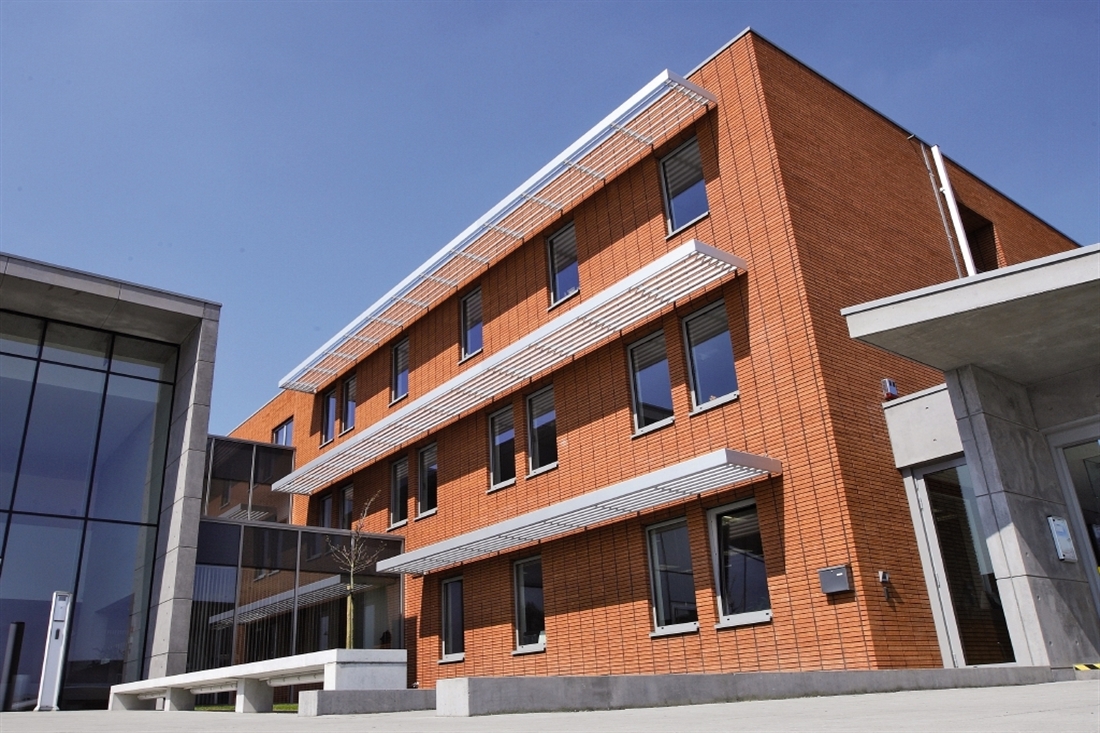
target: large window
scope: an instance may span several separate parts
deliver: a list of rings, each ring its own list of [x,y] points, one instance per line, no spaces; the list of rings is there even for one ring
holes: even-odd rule
[[[550,273],[551,304],[555,304],[579,291],[579,277],[575,228],[572,223],[550,237],[548,244],[548,254]]]
[[[657,333],[631,346],[629,352],[635,430],[639,431],[671,421],[673,414],[669,368],[663,333]]]
[[[294,422],[292,417],[275,428],[272,433],[272,443],[284,446],[293,446],[293,428]]]
[[[442,661],[461,661],[464,657],[464,625],[463,602],[463,587],[462,578],[454,578],[444,581],[441,585],[442,632],[441,637],[442,646],[441,653]]]
[[[334,440],[335,432],[337,409],[337,391],[334,387],[321,394],[321,440],[322,444]]]
[[[391,464],[391,487],[390,518],[391,526],[399,525],[407,520],[408,494],[408,459],[404,458]]]
[[[477,289],[466,296],[461,300],[462,342],[462,358],[468,357],[481,351],[483,347],[483,330],[482,297],[481,290]]]
[[[771,620],[771,609],[756,504],[751,500],[711,510],[707,513],[714,556],[720,625],[738,625]]]
[[[678,519],[649,527],[647,533],[651,577],[655,635],[680,633],[698,630],[698,621],[693,571],[686,520]]]
[[[355,374],[346,378],[342,385],[342,406],[341,410],[342,430],[347,431],[353,429],[355,425],[355,416],[357,404],[357,380]]]
[[[527,401],[528,415],[529,471],[534,472],[554,466],[557,462],[556,417],[553,388],[552,386],[531,395]]]
[[[536,557],[517,562],[514,566],[514,574],[516,609],[516,652],[541,651],[546,646],[543,583],[542,576],[541,558]]]
[[[697,139],[693,138],[662,160],[660,164],[664,198],[667,212],[669,233],[676,232],[705,215],[709,210],[699,148]]]
[[[515,457],[515,435],[512,406],[510,406],[489,416],[490,438],[490,481],[492,489],[501,488],[514,483],[516,474]]]
[[[734,358],[724,302],[720,302],[684,319],[685,340],[692,387],[693,408],[697,409],[731,399],[737,396],[738,387],[734,363]]]
[[[418,475],[418,515],[423,516],[434,512],[437,506],[438,471],[437,446],[434,444],[421,450],[419,454]]]
[[[409,342],[407,338],[394,346],[392,354],[392,370],[391,401],[395,401],[408,395],[409,387]]]

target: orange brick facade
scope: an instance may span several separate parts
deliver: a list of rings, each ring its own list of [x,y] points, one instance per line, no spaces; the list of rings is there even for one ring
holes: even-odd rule
[[[780,459],[783,475],[744,484],[611,524],[405,581],[405,642],[410,652],[410,682],[432,688],[439,677],[940,667],[941,659],[903,484],[893,461],[881,406],[880,379],[890,376],[907,394],[942,382],[942,374],[849,340],[840,308],[958,277],[918,140],[750,32],[730,45],[689,77],[719,100],[698,122],[617,177],[405,329],[410,345],[409,398],[390,405],[391,343],[377,349],[357,365],[359,431],[692,238],[742,257],[749,267],[554,372],[367,465],[333,487],[354,484],[356,512],[377,493],[364,529],[384,533],[389,523],[389,466],[398,456],[410,457],[410,522],[399,530],[409,551],[723,447]],[[706,510],[751,496],[757,503],[773,617],[770,622],[716,630],[717,613]],[[687,518],[700,629],[694,633],[654,638],[645,526],[673,517]],[[681,318],[720,300],[728,316],[739,388],[739,399],[704,412],[692,413]],[[957,165],[949,171],[960,201],[994,224],[997,263],[1002,266],[1069,249],[1075,245]],[[634,438],[626,346],[660,329],[666,337],[675,419],[666,427]],[[657,161],[694,134],[700,143],[710,215],[668,238]],[[318,396],[284,391],[240,426],[233,436],[267,442],[274,427],[293,416],[298,467],[351,437],[355,429],[321,447]],[[535,554],[542,557],[547,645],[542,653],[515,656],[512,562]],[[548,383],[555,386],[558,468],[525,479],[525,397]],[[548,310],[546,237],[571,220],[576,226],[581,294]],[[515,411],[517,477],[515,485],[489,494],[487,415],[510,403]],[[440,582],[461,575],[464,583],[465,661],[440,665]],[[415,520],[416,450],[435,442],[439,448],[438,513]],[[460,361],[459,298],[480,286],[485,322],[482,354]],[[818,588],[818,568],[850,563],[856,591],[829,597]],[[310,498],[295,497],[294,522],[310,520]],[[891,572],[891,597],[884,597],[877,570]]]

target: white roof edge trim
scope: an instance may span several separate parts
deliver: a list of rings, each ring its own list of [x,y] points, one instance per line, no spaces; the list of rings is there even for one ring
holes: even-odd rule
[[[709,104],[717,104],[717,98],[708,91],[666,69],[582,136],[446,245],[428,260],[372,305],[280,380],[279,387],[285,389],[294,389],[300,377],[327,355],[330,349],[360,329],[374,316],[440,266],[456,251],[461,251],[488,224],[503,217],[512,209],[525,200],[525,194],[541,188],[567,160],[587,152],[617,131],[616,125],[626,124],[670,90],[672,85],[680,86],[699,96]]]
[[[527,335],[369,426],[347,441],[315,458],[274,484],[272,490],[293,493],[308,493],[358,468],[352,467],[331,468],[332,476],[311,479],[309,474],[339,462],[341,457],[374,440],[385,429],[404,420],[417,411],[472,379],[489,372],[516,355],[542,342],[551,334],[595,311],[670,267],[690,258],[704,257],[719,264],[733,272],[747,271],[747,264],[742,258],[696,240],[692,239],[644,266],[618,282],[581,302]],[[478,400],[481,405],[495,399],[497,395],[490,395]],[[710,281],[698,283],[698,288],[707,285]],[[688,293],[695,291],[684,286]]]
[[[559,531],[543,535],[538,539],[550,539],[588,526],[562,523],[562,518],[574,512],[589,510],[626,499],[641,492],[714,473],[717,485],[699,485],[682,492],[681,498],[743,481],[782,473],[781,461],[769,457],[725,449],[721,449],[599,489],[415,550],[377,562],[377,570],[387,572],[421,572],[407,569],[430,566],[427,571],[477,558],[454,559],[454,553],[497,538],[520,540],[499,549],[482,552],[480,557],[535,541],[522,539],[525,529],[538,533],[537,526],[559,526]],[[671,495],[651,501],[647,506],[624,509],[617,514],[593,521],[593,525],[675,501],[677,497]],[[723,469],[743,469],[741,477],[722,482],[727,473]],[[434,564],[432,557],[440,558]]]

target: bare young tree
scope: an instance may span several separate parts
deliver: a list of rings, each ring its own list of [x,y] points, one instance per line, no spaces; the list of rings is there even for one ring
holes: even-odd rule
[[[352,649],[354,636],[354,602],[355,576],[357,572],[362,573],[368,567],[377,561],[385,551],[385,546],[373,543],[363,530],[371,505],[381,492],[376,492],[365,504],[358,520],[352,524],[352,533],[346,544],[334,545],[330,537],[326,536],[328,550],[338,568],[348,575],[346,602],[346,648]]]

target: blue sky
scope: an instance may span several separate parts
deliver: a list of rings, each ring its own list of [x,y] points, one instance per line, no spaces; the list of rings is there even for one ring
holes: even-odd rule
[[[0,2],[0,250],[214,300],[223,303],[211,431],[226,433],[275,394],[280,377],[582,133],[663,69],[686,73],[747,25],[945,153],[1080,243],[1100,241],[1100,3],[1090,2],[432,2]]]

